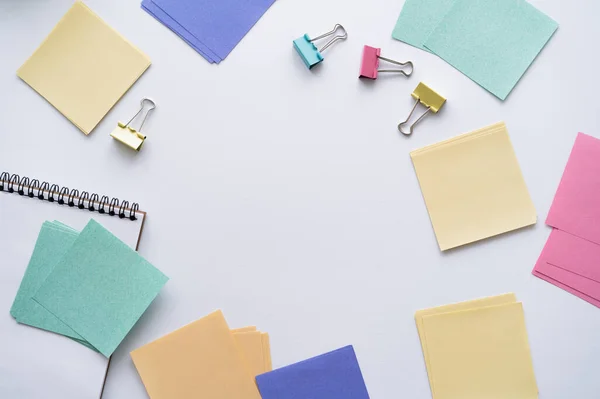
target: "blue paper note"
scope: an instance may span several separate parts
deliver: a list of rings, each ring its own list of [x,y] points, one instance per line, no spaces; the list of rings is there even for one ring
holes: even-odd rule
[[[451,8],[423,45],[464,74],[502,100],[506,98],[554,33],[558,27],[557,23],[524,0],[456,0]]]
[[[168,279],[165,275],[93,219],[91,219],[62,258],[56,265],[32,298],[49,311],[107,357],[111,355],[155,298]]]
[[[142,9],[143,9],[176,34],[189,45],[211,63],[220,62],[220,58],[201,42],[198,40],[189,32],[174,20],[159,7],[150,0],[143,0],[141,4]]]
[[[227,56],[274,2],[275,0],[154,0],[153,2],[197,39],[208,47],[219,57],[224,60]]]
[[[404,42],[408,44],[424,50],[429,51],[423,44],[435,28],[447,13],[456,0],[406,0],[404,4],[392,34],[393,38]]]
[[[340,349],[291,365],[257,376],[256,380],[262,399],[370,399],[354,350],[352,346],[347,346]]]
[[[85,340],[78,334],[43,307],[36,302],[32,298],[57,263],[74,243],[79,233],[56,222],[44,222],[37,239],[34,249],[20,286],[10,311],[11,315],[20,323],[49,331],[69,337],[85,345]]]

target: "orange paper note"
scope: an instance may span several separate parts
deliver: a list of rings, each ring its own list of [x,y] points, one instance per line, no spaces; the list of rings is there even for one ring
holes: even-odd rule
[[[216,311],[132,352],[131,356],[151,399],[196,398],[225,399],[260,399],[260,395],[246,361],[238,347],[221,311]]]

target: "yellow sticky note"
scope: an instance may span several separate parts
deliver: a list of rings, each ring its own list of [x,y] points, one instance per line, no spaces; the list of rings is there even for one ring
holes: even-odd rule
[[[136,81],[150,65],[150,59],[101,19],[83,3],[77,1],[58,23],[36,51],[17,71],[17,75],[48,101],[83,132],[88,135],[115,104]]]
[[[261,333],[257,331],[252,331],[248,332],[236,332],[232,333],[239,348],[247,362],[248,365],[253,376],[259,375],[265,372],[264,367],[265,363],[263,350]]]
[[[512,293],[462,302],[426,309],[420,310],[415,313],[415,320],[426,366],[432,395],[435,396],[427,347],[427,342],[425,338],[425,333],[423,325],[423,317],[432,315],[445,313],[479,308],[481,307],[492,306],[516,302],[516,296]]]
[[[217,311],[153,342],[131,352],[132,359],[151,399],[198,398],[225,399],[260,399],[260,395],[254,381],[254,377],[250,372],[237,346],[221,311]]]
[[[436,399],[471,399],[492,398],[537,399],[538,394],[526,329],[522,303],[512,303],[422,317],[431,373]]]
[[[535,209],[528,191],[504,123],[499,123],[414,151],[410,154],[439,246],[442,251],[500,234],[537,223]]]
[[[272,363],[271,351],[269,334],[267,333],[261,333],[262,342],[263,348],[263,352],[264,362],[265,360],[264,368],[265,372],[268,372],[273,370]]]

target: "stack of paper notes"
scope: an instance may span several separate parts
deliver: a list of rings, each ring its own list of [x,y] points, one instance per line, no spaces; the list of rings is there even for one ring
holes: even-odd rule
[[[17,75],[87,135],[91,132],[117,102],[137,80],[151,64],[150,59],[107,24],[83,3],[77,1],[57,24],[52,31],[28,60],[18,70]]]
[[[256,382],[263,399],[369,399],[369,395],[361,372],[355,352],[352,346],[347,346],[337,350],[314,357],[273,371],[256,377]]]
[[[271,370],[271,357],[268,333],[257,331],[256,327],[247,327],[231,331],[221,311],[216,311],[169,334],[131,352],[131,356],[148,394],[151,399],[195,398],[226,399],[261,399],[254,380],[255,376]]]
[[[90,221],[80,233],[59,222],[45,222],[41,229],[33,252],[10,312],[17,322],[66,336],[108,357],[112,354],[158,294],[168,278],[133,250],[94,220]]]
[[[579,132],[577,137],[546,221],[553,229],[533,271],[534,275],[551,283],[600,308],[600,140]]]
[[[504,123],[499,123],[435,144],[416,150],[410,153],[440,249],[443,251],[530,225],[536,224],[536,213],[512,146]]]
[[[141,4],[143,9],[171,30],[211,63],[219,63],[228,56],[233,49],[257,22],[273,3],[276,0],[256,0],[252,1],[240,0],[143,0]]]
[[[522,304],[517,301],[513,293],[481,299],[417,311],[415,315],[415,319],[422,348],[433,399],[496,398],[538,399],[538,393],[529,346]]]
[[[524,0],[406,0],[393,32],[393,37],[414,46],[434,53],[456,68],[464,74],[502,100],[506,98],[554,33],[558,27],[557,23]]]

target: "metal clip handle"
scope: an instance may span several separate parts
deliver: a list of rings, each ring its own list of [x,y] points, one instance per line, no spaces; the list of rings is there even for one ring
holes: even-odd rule
[[[414,69],[413,63],[410,61],[408,61],[404,63],[386,58],[384,57],[378,56],[379,59],[386,61],[390,63],[404,67],[405,66],[410,66],[410,72],[408,72],[408,73],[403,70],[399,69],[381,69],[377,71],[379,72],[385,73],[388,72],[401,73],[405,76],[407,77],[411,76],[412,73]]]
[[[143,98],[140,103],[140,108],[138,112],[126,123],[124,127],[137,132],[141,132],[143,125],[145,121],[148,117],[151,111],[155,109],[156,105],[154,101],[150,99],[147,98]],[[132,121],[141,114],[144,109],[146,104],[150,104],[150,106],[146,111],[144,115],[141,123],[139,129],[134,129],[130,127],[129,126]]]
[[[343,34],[334,36],[331,40],[318,50],[319,52],[323,52],[325,50],[337,41],[340,40],[344,40],[348,38],[347,32],[344,27],[340,24],[336,24],[332,30],[317,37],[310,39],[310,42],[316,41],[332,35],[339,29],[343,30]]]
[[[398,130],[403,134],[408,136],[412,134],[413,132],[414,127],[423,119],[428,115],[431,110],[431,107],[429,106],[426,107],[426,111],[412,124],[408,127],[408,132],[404,131],[403,128],[409,121],[411,118],[417,106],[420,102],[420,101],[421,100],[417,99],[407,119],[399,124],[398,126]]]

